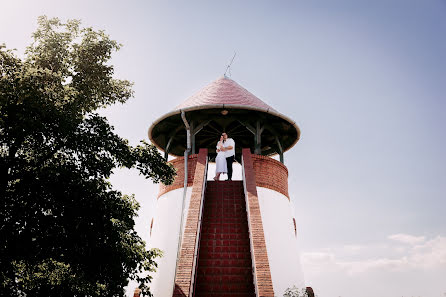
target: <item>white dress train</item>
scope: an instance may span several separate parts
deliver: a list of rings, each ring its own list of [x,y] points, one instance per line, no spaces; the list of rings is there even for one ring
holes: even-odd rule
[[[227,173],[227,164],[225,154],[225,152],[221,151],[217,153],[217,156],[215,160],[216,162],[216,173]],[[221,144],[220,140],[217,144],[217,149],[222,146],[222,142]]]

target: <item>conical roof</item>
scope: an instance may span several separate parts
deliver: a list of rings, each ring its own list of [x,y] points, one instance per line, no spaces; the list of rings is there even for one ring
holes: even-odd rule
[[[260,131],[261,138],[260,151],[262,155],[272,155],[283,152],[291,148],[299,140],[300,130],[294,121],[278,112],[230,78],[223,76],[207,85],[175,108],[172,112],[166,114],[153,123],[149,129],[149,138],[158,148],[172,155],[179,156],[183,155],[187,143],[185,126],[180,113],[185,112],[186,118],[191,127],[192,138],[191,140],[195,148],[208,148],[211,156],[215,151],[215,145],[223,131],[236,141],[236,154],[243,148],[251,148],[253,152],[256,146],[255,139],[255,131]],[[259,144],[257,144],[257,153],[259,153]]]
[[[175,108],[176,110],[181,109],[187,109],[200,106],[219,105],[223,104],[228,105],[244,106],[253,108],[257,108],[274,111],[275,110],[230,78],[224,76],[212,82],[182,103]]]

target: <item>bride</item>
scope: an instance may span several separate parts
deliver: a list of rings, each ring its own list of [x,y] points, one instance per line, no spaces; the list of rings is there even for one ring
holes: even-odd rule
[[[221,136],[220,140],[217,144],[217,156],[215,160],[216,162],[216,173],[214,179],[215,181],[219,180],[220,174],[223,173],[227,173],[227,167],[226,158],[223,145],[224,141],[223,136]]]

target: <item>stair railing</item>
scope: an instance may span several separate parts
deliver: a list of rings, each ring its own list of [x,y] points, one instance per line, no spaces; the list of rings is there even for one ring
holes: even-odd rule
[[[175,283],[178,267],[179,258],[181,250],[182,239],[183,233],[183,225],[184,217],[185,203],[187,191],[188,175],[188,161],[189,149],[187,149],[184,153],[184,177],[183,194],[182,201],[181,214],[179,230],[178,234],[177,255],[176,260],[175,271],[173,281],[173,292],[175,292]]]
[[[183,235],[183,222],[184,218],[185,202],[187,193],[188,177],[188,164],[189,154],[191,150],[190,135],[190,127],[185,116],[185,112],[183,110],[181,113],[181,117],[184,123],[186,129],[187,135],[187,144],[186,149],[184,152],[184,176],[183,195],[181,213],[180,223],[178,235],[177,254],[176,260],[175,271],[173,281],[173,292],[175,292],[175,283],[178,267],[178,263],[181,250],[182,239]]]
[[[205,193],[207,185],[208,163],[209,165],[209,156],[207,156],[204,177],[204,181],[202,189],[201,198],[201,204],[200,208],[198,224],[197,229],[197,234],[195,246],[195,250],[194,254],[192,272],[191,279],[191,283],[189,295],[190,297],[194,296],[195,284],[195,278],[198,266],[197,264],[199,255],[200,241],[201,235],[201,231],[203,215],[203,211],[205,200]]]
[[[252,262],[251,264],[252,266],[253,280],[255,291],[255,293],[256,297],[258,297],[259,296],[258,291],[258,287],[256,279],[256,267],[254,263],[255,263],[255,256],[253,248],[253,242],[251,226],[250,222],[251,222],[250,218],[248,196],[245,169],[245,162],[242,153],[241,160],[242,174],[243,186],[245,197],[246,208],[248,223],[249,236],[250,242],[250,246],[251,258]]]

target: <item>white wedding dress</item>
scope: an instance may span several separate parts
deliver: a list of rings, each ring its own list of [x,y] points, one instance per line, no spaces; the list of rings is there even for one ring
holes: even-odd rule
[[[225,154],[225,152],[221,151],[217,153],[217,156],[215,160],[216,162],[216,173],[227,173],[227,164]],[[222,146],[222,142],[221,144],[220,140],[217,144],[217,149]]]

